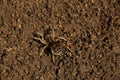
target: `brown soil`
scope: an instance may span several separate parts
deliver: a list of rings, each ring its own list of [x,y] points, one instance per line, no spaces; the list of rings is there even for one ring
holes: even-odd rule
[[[0,0],[0,80],[119,80],[120,78],[120,0]],[[52,28],[55,32],[57,36],[61,36],[65,38],[70,42],[71,48],[72,53],[68,55],[55,56],[55,63],[52,63],[52,59],[51,54],[48,55],[46,54],[40,57],[39,52],[38,43],[33,40],[33,31],[39,32],[48,28]]]

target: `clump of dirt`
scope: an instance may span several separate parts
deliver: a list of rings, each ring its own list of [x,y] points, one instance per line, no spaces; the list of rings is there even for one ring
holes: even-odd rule
[[[120,0],[111,0],[113,1],[106,0],[102,1],[102,0],[49,0],[31,0],[27,1],[23,0],[1,0],[0,3],[0,80],[105,80],[119,80],[120,78],[120,21]],[[50,28],[54,30],[56,36],[62,36],[70,42],[70,48],[72,52],[67,55],[55,56],[55,63],[52,62],[51,54],[47,55],[39,56],[40,50],[38,46],[39,44],[35,41],[33,39],[34,36],[31,34],[35,31],[38,32]]]

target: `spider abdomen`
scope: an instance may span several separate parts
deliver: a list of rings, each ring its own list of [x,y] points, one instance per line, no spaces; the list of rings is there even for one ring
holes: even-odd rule
[[[59,43],[54,44],[51,48],[52,54],[57,55],[62,55],[67,53],[68,52],[67,48],[63,45]]]

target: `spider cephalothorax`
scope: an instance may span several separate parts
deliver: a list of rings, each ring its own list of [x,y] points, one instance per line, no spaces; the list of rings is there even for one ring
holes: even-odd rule
[[[34,37],[34,41],[35,39],[38,43],[39,42],[40,47],[42,47],[40,52],[40,56],[44,54],[42,53],[45,53],[50,54],[48,53],[52,54],[53,61],[54,61],[54,57],[55,55],[59,55],[59,56],[68,53],[66,52],[70,52],[70,49],[68,43],[67,45],[67,40],[63,37],[56,37],[54,31],[49,29],[46,30],[42,33],[35,32],[33,33]]]

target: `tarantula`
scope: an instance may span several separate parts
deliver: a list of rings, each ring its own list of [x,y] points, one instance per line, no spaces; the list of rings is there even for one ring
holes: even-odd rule
[[[57,55],[59,56],[64,54],[68,54],[66,53],[71,52],[70,47],[70,45],[69,45],[67,40],[63,37],[56,37],[54,31],[49,29],[46,30],[45,29],[43,33],[34,32],[33,34],[34,36],[34,41],[35,39],[38,43],[39,41],[39,45],[41,49],[40,54],[41,57],[43,54],[43,53],[52,54],[52,59],[54,63],[54,56],[58,56]]]

